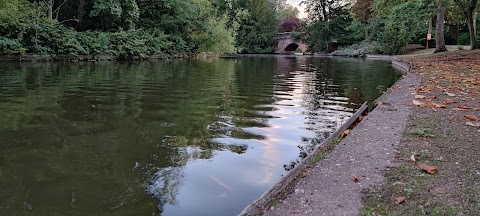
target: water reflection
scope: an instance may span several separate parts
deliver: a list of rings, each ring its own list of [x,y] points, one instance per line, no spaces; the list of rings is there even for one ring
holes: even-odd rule
[[[0,63],[0,173],[0,215],[30,214],[35,215],[87,215],[91,214],[114,215],[231,215],[236,213],[274,184],[280,177],[348,118],[363,101],[376,99],[385,88],[391,85],[398,77],[386,63],[360,60],[316,58],[252,58],[197,60],[180,60],[164,62],[122,63]]]

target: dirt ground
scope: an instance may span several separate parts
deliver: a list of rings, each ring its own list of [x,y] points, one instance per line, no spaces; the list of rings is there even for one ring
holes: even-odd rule
[[[394,165],[386,171],[383,186],[372,187],[364,191],[362,215],[480,215],[480,51],[457,51],[453,52],[418,56],[406,56],[405,59],[413,63],[413,73],[417,73],[421,78],[421,87],[415,89],[415,99],[411,104],[413,111],[396,154]],[[425,164],[436,168],[430,167],[430,173],[420,169],[418,164]],[[398,200],[401,196],[406,201]]]

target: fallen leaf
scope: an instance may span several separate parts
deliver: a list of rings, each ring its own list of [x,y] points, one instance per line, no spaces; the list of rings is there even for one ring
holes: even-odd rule
[[[416,160],[415,155],[413,155],[409,158],[413,161],[416,162]]]
[[[413,100],[413,105],[419,106],[423,106],[425,104],[421,102],[416,100]]]
[[[446,92],[444,93],[451,97],[454,97],[455,95],[456,94]]]
[[[453,101],[447,98],[447,99],[444,100],[444,103],[449,104],[456,103],[456,101]]]
[[[453,108],[453,110],[458,111],[466,111],[469,109],[457,108]]]
[[[473,121],[480,121],[480,118],[479,120],[476,116],[470,115],[465,115],[466,118]]]
[[[397,203],[396,201],[397,204],[401,204],[405,202],[406,200],[406,198],[404,197],[400,197],[396,198]]]
[[[446,105],[443,104],[431,103],[438,108],[447,108]]]
[[[367,115],[363,115],[359,117],[359,120],[362,121],[366,119],[367,117]]]
[[[465,106],[461,105],[457,106],[457,108],[461,109],[465,109],[468,110],[473,108],[471,107]]]
[[[415,99],[423,99],[426,97],[422,95],[417,95],[416,94]]]
[[[477,127],[477,125],[471,122],[466,122],[466,125],[469,126],[473,127]]]
[[[437,167],[433,166],[430,166],[426,164],[418,164],[417,166],[418,168],[427,172],[430,174],[434,174],[438,171]]]
[[[344,138],[350,134],[352,132],[350,130],[346,130],[342,133],[341,137]]]
[[[432,110],[435,112],[439,111],[438,110],[432,107]]]
[[[353,182],[358,182],[358,177],[355,175],[354,174],[352,178]]]

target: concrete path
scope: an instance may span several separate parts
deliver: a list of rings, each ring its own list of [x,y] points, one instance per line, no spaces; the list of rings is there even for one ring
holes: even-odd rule
[[[386,98],[384,103],[378,107],[363,121],[355,128],[349,136],[342,141],[326,159],[319,162],[309,171],[308,175],[297,184],[293,193],[272,209],[266,210],[265,215],[310,215],[314,216],[327,215],[361,215],[361,191],[375,184],[381,184],[383,177],[383,171],[393,164],[390,162],[394,159],[396,148],[399,144],[406,126],[406,121],[411,112],[410,108],[413,98],[412,92],[415,86],[419,86],[419,78],[412,73],[404,77]],[[355,174],[358,178],[358,182],[353,182],[352,178]]]

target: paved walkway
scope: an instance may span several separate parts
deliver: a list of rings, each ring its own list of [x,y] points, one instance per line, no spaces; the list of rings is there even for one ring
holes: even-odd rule
[[[413,98],[412,91],[414,87],[419,85],[419,78],[414,73],[405,76],[388,96],[383,104],[378,107],[363,121],[328,155],[326,159],[319,162],[309,172],[295,187],[295,191],[273,209],[266,210],[265,215],[310,215],[314,216],[327,215],[361,215],[362,204],[361,199],[362,195],[361,191],[375,184],[380,184],[383,179],[382,172],[392,165],[391,161],[394,159],[396,148],[399,144],[406,126],[406,121],[411,112],[410,107]],[[355,174],[358,178],[358,182],[353,182],[352,178]]]

